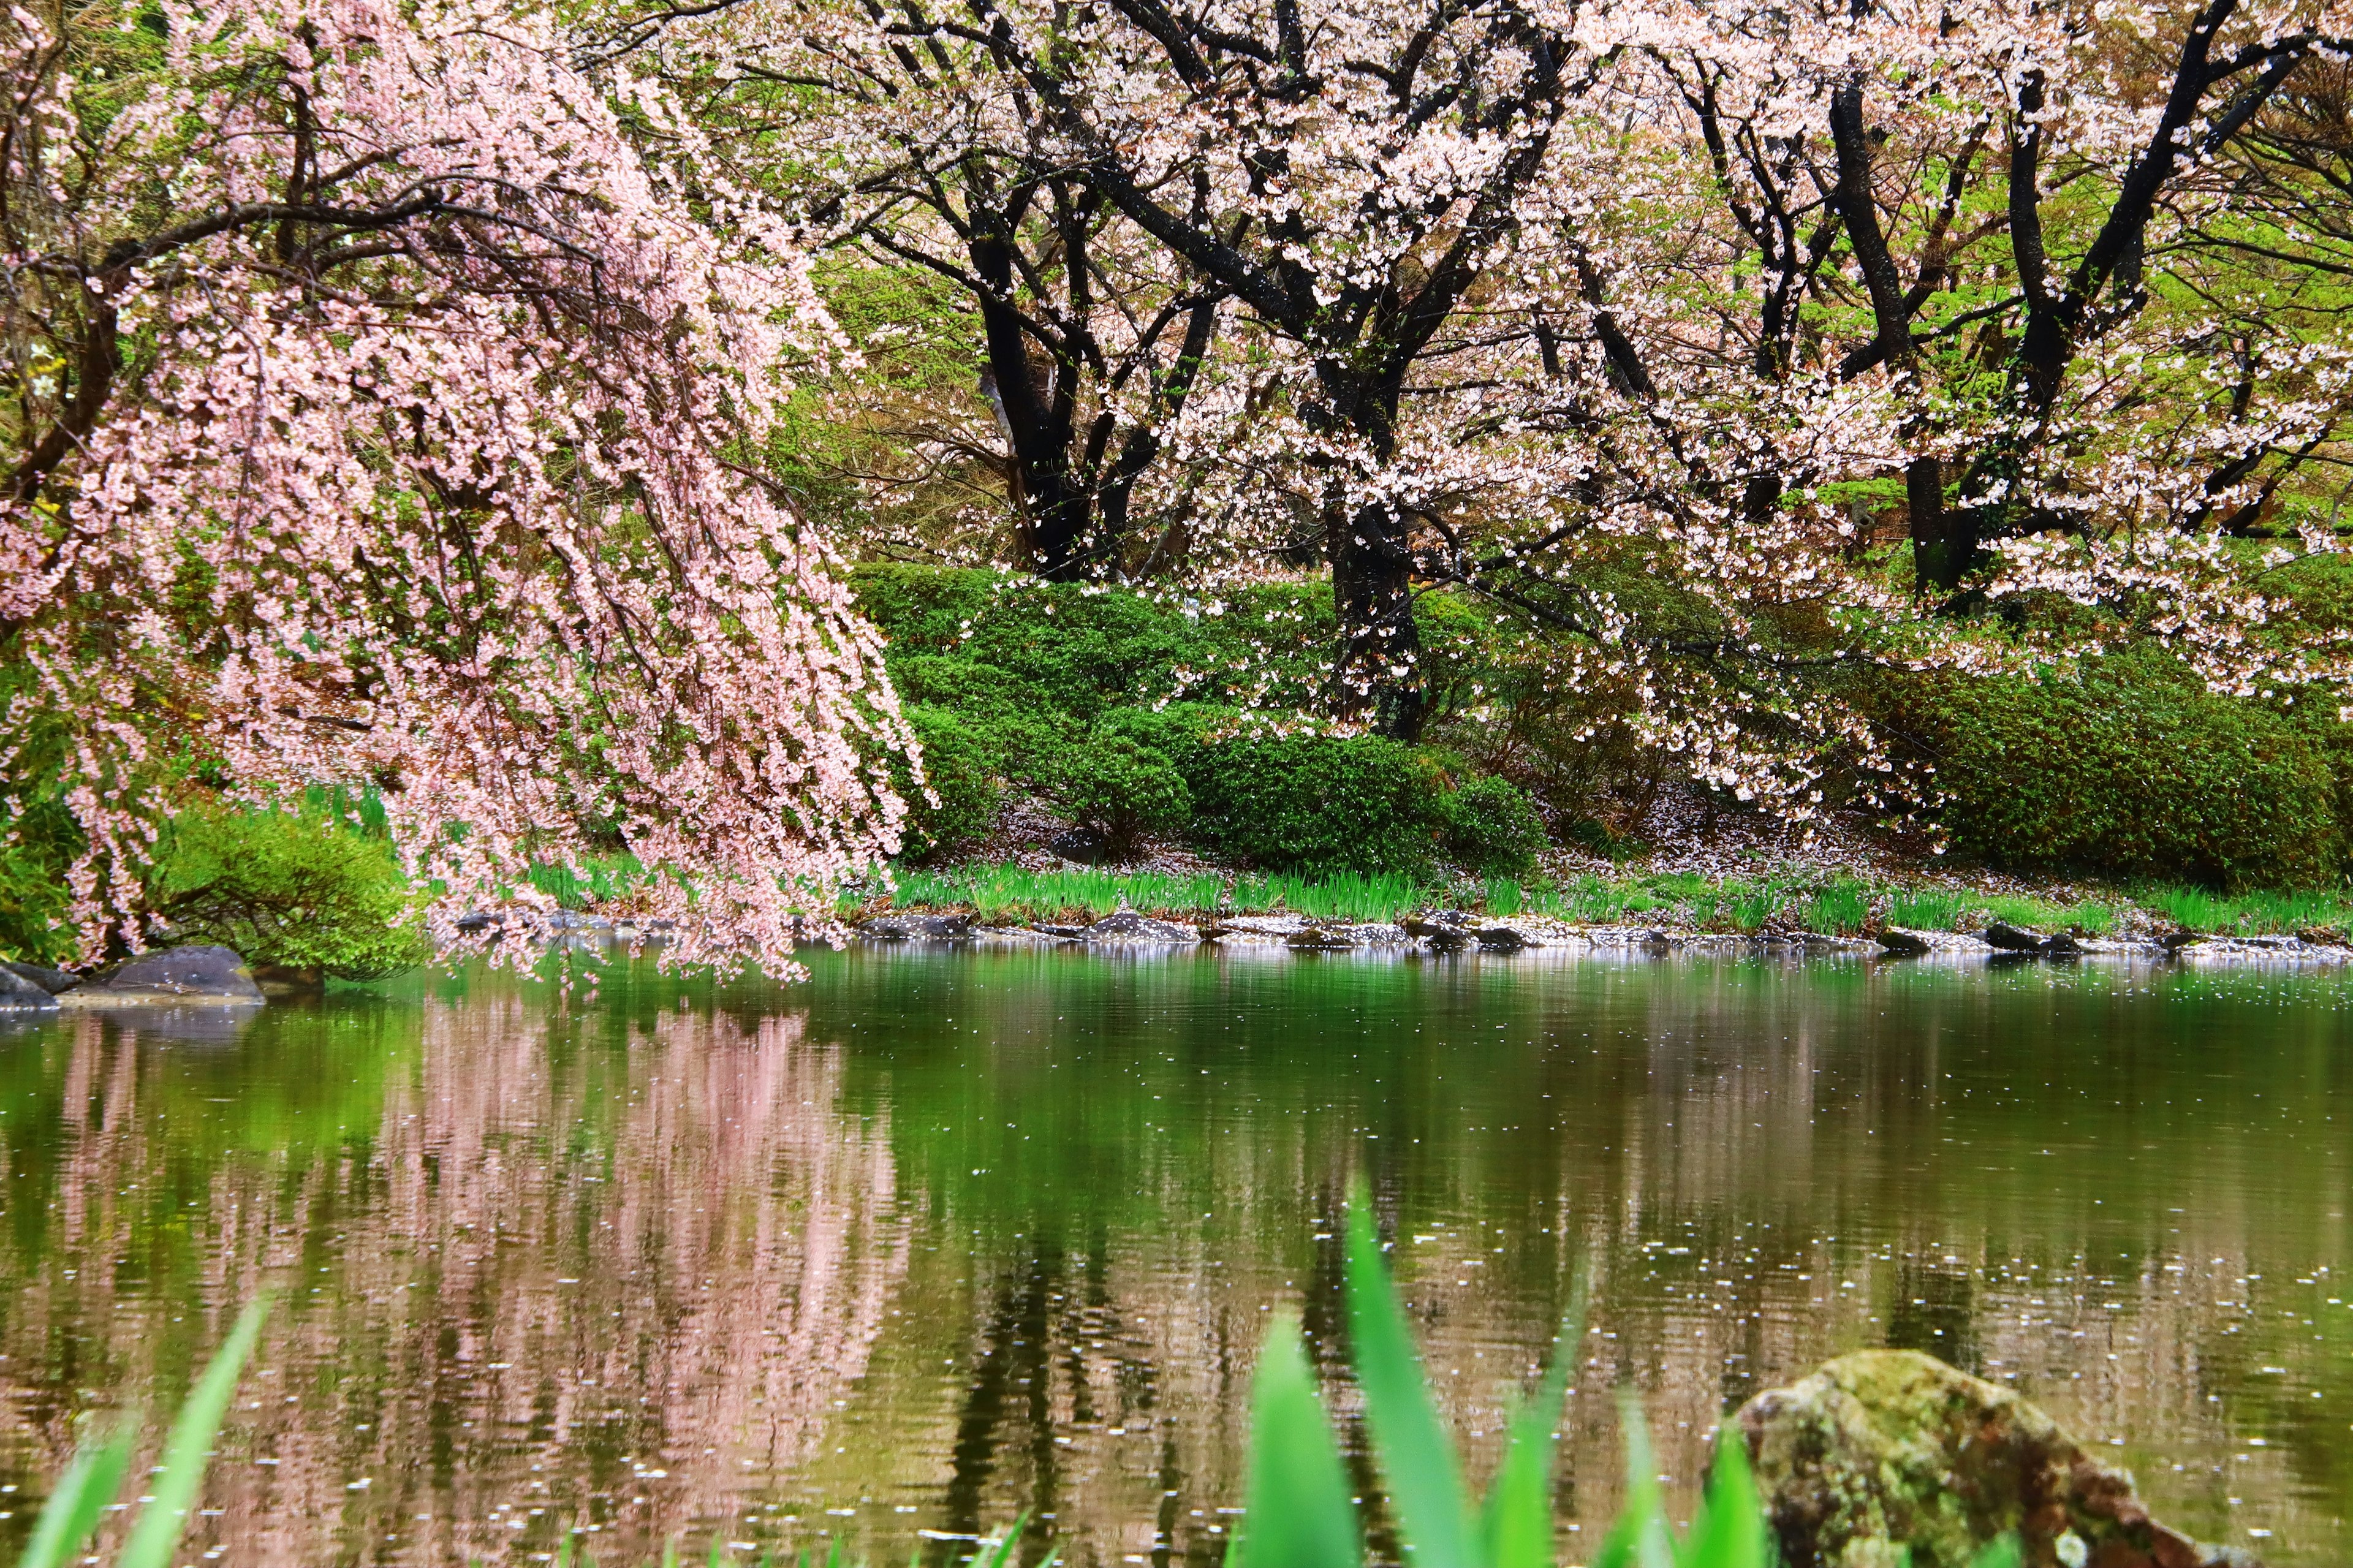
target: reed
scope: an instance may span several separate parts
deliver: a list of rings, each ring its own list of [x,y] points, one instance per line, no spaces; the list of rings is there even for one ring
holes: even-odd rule
[[[1550,1568],[1556,1561],[1553,1503],[1556,1433],[1569,1371],[1582,1340],[1582,1284],[1538,1388],[1508,1420],[1504,1458],[1482,1500],[1468,1487],[1421,1367],[1409,1325],[1380,1255],[1361,1180],[1349,1202],[1343,1276],[1355,1372],[1374,1454],[1400,1543],[1415,1568]],[[1245,1514],[1227,1563],[1233,1568],[1362,1568],[1364,1536],[1337,1438],[1324,1411],[1294,1315],[1284,1313],[1271,1328],[1255,1377]],[[1721,1435],[1697,1515],[1680,1538],[1672,1526],[1640,1403],[1630,1394],[1621,1398],[1627,1461],[1627,1503],[1592,1560],[1592,1568],[1770,1568],[1778,1554],[1751,1473],[1745,1443],[1729,1429]],[[2020,1568],[2016,1539],[2005,1536],[1980,1552],[1972,1568]]]

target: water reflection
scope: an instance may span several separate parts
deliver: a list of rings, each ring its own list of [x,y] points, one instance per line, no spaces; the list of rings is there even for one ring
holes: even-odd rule
[[[55,1099],[45,1108],[18,1089],[7,1114],[13,1247],[5,1371],[11,1479],[52,1471],[69,1449],[77,1406],[118,1389],[175,1396],[234,1304],[270,1288],[280,1300],[220,1451],[197,1550],[255,1562],[493,1560],[547,1549],[561,1523],[616,1531],[626,1552],[736,1510],[746,1475],[770,1477],[803,1460],[861,1374],[907,1258],[886,1122],[842,1121],[840,1052],[807,1045],[797,1016],[739,1024],[707,1012],[665,1013],[604,1040],[613,1020],[496,993],[338,1020],[359,1027],[324,1033],[278,1018],[271,1075],[158,1043],[111,1021],[84,1020],[53,1041]],[[16,1133],[45,1118],[57,1128],[50,1163],[28,1161]]]
[[[1581,1265],[1597,1285],[1567,1432],[1566,1561],[1617,1504],[1616,1387],[1644,1390],[1668,1469],[1691,1476],[1724,1407],[1855,1345],[1913,1345],[2026,1390],[2137,1472],[2163,1511],[2286,1565],[2343,1561],[2353,1404],[2353,1294],[2344,1281],[2348,1064],[2338,983],[2283,975],[1460,959],[1392,962],[871,952],[818,956],[812,984],[790,994],[616,973],[596,996],[481,976],[398,997],[270,1010],[235,1045],[193,1045],[95,1020],[40,1032],[0,1056],[1,1349],[0,1531],[21,1531],[82,1409],[144,1390],[171,1400],[237,1301],[271,1283],[282,1300],[229,1433],[197,1549],[238,1563],[490,1561],[548,1553],[562,1526],[594,1527],[607,1563],[642,1561],[669,1536],[798,1545],[836,1531],[883,1560],[956,1561],[973,1536],[1031,1510],[1080,1564],[1217,1563],[1239,1500],[1247,1380],[1271,1309],[1298,1305],[1343,1419],[1356,1421],[1339,1310],[1337,1213],[1352,1175],[1367,1174],[1447,1410],[1484,1472],[1514,1395],[1532,1381]]]

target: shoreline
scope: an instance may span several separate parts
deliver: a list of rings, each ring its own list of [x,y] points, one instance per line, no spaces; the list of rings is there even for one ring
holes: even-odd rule
[[[1726,932],[1666,924],[1582,924],[1545,917],[1470,916],[1455,910],[1391,921],[1363,921],[1277,913],[1214,917],[1206,921],[1166,920],[1124,909],[1090,922],[987,921],[969,910],[912,905],[870,914],[851,924],[853,936],[862,944],[972,945],[1176,950],[1202,946],[1314,953],[1372,951],[1505,955],[1532,951],[1581,951],[1627,955],[1849,957],[1884,961],[1928,958],[2009,963],[2101,959],[2193,963],[2221,962],[2337,967],[2353,963],[2353,944],[2309,941],[2294,934],[2081,937],[2063,932],[2043,933],[1998,924],[1976,934],[1886,927],[1853,936],[1797,930]]]

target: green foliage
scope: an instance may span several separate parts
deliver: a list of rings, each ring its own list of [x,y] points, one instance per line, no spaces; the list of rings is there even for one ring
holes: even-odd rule
[[[1447,857],[1467,868],[1483,874],[1514,875],[1528,870],[1546,844],[1545,827],[1535,806],[1517,785],[1497,776],[1472,778],[1437,799]]]
[[[147,886],[149,906],[185,941],[220,943],[234,948],[251,963],[322,970],[333,978],[379,980],[424,962],[429,952],[418,916],[419,900],[386,841],[314,805],[300,810],[239,809],[211,800],[186,805],[168,824]]]
[[[116,1562],[116,1568],[167,1568],[207,1468],[208,1453],[267,1310],[266,1298],[246,1308],[184,1404],[168,1438],[162,1466],[141,1482],[147,1495]],[[79,1560],[100,1517],[121,1487],[136,1439],[136,1422],[126,1422],[104,1443],[81,1448],[47,1500],[19,1568],[58,1568]]]
[[[1208,749],[1199,776],[1192,779],[1197,824],[1204,839],[1225,855],[1270,869],[1419,873],[1431,866],[1438,845],[1437,783],[1430,765],[1404,744],[1374,737],[1291,736],[1268,738],[1235,737]]]
[[[2336,815],[2337,783],[2323,750],[2304,729],[2259,703],[2215,696],[2161,652],[2088,660],[2074,678],[2053,672],[2040,679],[1940,677],[1914,682],[1897,702],[1896,727],[1927,738],[1948,803],[1945,819],[1957,847],[2000,865],[2024,869],[2082,870],[2117,876],[2184,878],[2215,886],[2295,885],[2333,880],[2342,862],[2343,837]]]
[[[1185,781],[1165,754],[1120,734],[1099,734],[1067,751],[1058,763],[1050,793],[1073,822],[1100,835],[1107,850],[1120,856],[1134,850],[1145,836],[1175,833],[1189,824],[1193,800]]]
[[[907,855],[919,860],[983,837],[994,821],[1005,789],[1000,775],[1004,763],[1003,745],[983,724],[968,721],[963,714],[945,709],[911,704],[903,712],[922,748],[924,774],[933,799],[915,787],[902,760],[894,767],[894,784],[911,809],[905,835]]]

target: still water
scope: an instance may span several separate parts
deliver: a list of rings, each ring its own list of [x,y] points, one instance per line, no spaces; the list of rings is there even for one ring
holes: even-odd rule
[[[1719,1412],[1848,1348],[1915,1346],[2030,1393],[2137,1479],[2163,1518],[2287,1565],[2346,1562],[2353,1490],[2353,1044],[2341,978],[2243,971],[1511,958],[863,952],[817,954],[806,985],[713,984],[625,965],[591,991],[477,972],[270,1008],[240,1028],[89,1018],[0,1038],[0,1548],[13,1558],[86,1413],[174,1404],[238,1306],[266,1289],[277,1302],[227,1426],[182,1564],[531,1563],[577,1527],[607,1568],[645,1562],[668,1540],[802,1546],[836,1534],[881,1561],[954,1562],[970,1537],[1030,1511],[1079,1565],[1216,1563],[1239,1500],[1248,1378],[1271,1309],[1300,1309],[1339,1410],[1354,1411],[1337,1341],[1336,1217],[1352,1177],[1368,1179],[1443,1402],[1482,1474],[1510,1396],[1531,1381],[1582,1268],[1596,1300],[1565,1426],[1563,1561],[1581,1562],[1618,1500],[1617,1388],[1644,1395],[1669,1472],[1694,1477]]]

